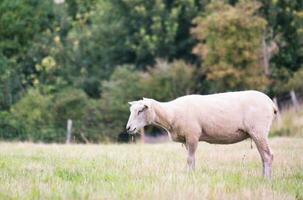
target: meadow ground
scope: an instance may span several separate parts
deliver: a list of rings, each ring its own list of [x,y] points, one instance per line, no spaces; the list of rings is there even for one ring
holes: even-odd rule
[[[303,199],[303,138],[271,138],[270,141],[275,157],[273,165],[273,177],[271,181],[265,180],[261,177],[261,162],[256,147],[250,150],[250,140],[232,145],[212,145],[200,142],[197,155],[196,171],[188,174],[185,167],[186,159],[186,152],[184,147],[177,143],[149,144],[142,145],[137,144],[81,145],[53,145],[22,143],[0,143],[0,199],[188,199],[298,199]]]

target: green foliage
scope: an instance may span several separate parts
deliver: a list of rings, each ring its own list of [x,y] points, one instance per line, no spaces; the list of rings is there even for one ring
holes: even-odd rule
[[[279,68],[276,67],[271,69],[271,83],[270,88],[273,93],[273,94],[277,95],[284,92],[289,92],[288,82],[291,76],[291,71],[286,68],[283,67]]]
[[[91,12],[92,9],[95,5],[97,1],[98,0],[88,0],[84,1],[80,0],[67,0],[65,1],[67,4],[67,10],[68,16],[69,16],[74,19],[72,20],[78,21],[76,20],[81,20],[87,16],[89,12]]]
[[[144,94],[143,88],[141,82],[142,78],[140,72],[136,71],[133,66],[121,66],[116,69],[113,73],[109,81],[103,82],[102,97],[100,101],[100,111],[102,114],[101,120],[102,126],[101,132],[111,138],[117,139],[118,134],[124,131],[125,126],[127,122],[129,111],[129,106],[127,103],[128,101],[135,100],[141,98]]]
[[[282,67],[284,68],[276,68],[275,71],[272,72],[272,76],[276,78],[275,79],[272,83],[272,90],[276,92],[274,93],[287,93],[292,90],[302,90],[303,86],[303,81],[302,83],[303,75],[303,68],[302,68],[295,72],[291,73],[291,71],[286,68]]]
[[[59,134],[63,132],[56,129],[53,125],[52,127],[54,118],[51,108],[52,96],[42,94],[36,89],[29,89],[21,100],[19,101],[12,107],[10,112],[11,114],[9,125],[15,129],[19,134],[18,138],[23,140],[42,141],[62,141],[61,139],[65,136]]]
[[[107,1],[98,2],[96,11],[92,12],[91,19],[93,25],[83,32],[80,36],[79,50],[86,62],[87,70],[91,70],[96,73],[97,69],[102,68],[106,76],[110,72],[110,67],[127,63],[133,63],[138,67],[145,67],[153,64],[158,57],[170,60],[177,58],[182,58],[192,61],[193,57],[190,50],[194,44],[194,39],[188,36],[192,18],[196,16],[202,5],[193,0],[159,1],[141,1],[137,0],[123,1]]]
[[[74,142],[81,142],[105,140],[106,137],[100,133],[100,129],[99,124],[101,119],[98,114],[98,105],[96,101],[88,99],[87,95],[82,90],[74,89],[66,89],[52,95],[41,93],[39,89],[29,89],[23,98],[19,101],[11,108],[10,113],[6,112],[0,112],[1,121],[0,122],[0,138],[15,139],[50,142],[61,142],[65,141],[67,119],[71,119],[73,122],[72,132],[74,137]]]
[[[294,73],[302,67],[303,55],[303,48],[302,44],[303,40],[303,15],[302,11],[303,9],[303,5],[301,0],[286,1],[287,0],[273,0],[269,1],[265,0],[259,0],[262,4],[260,11],[263,16],[267,19],[268,23],[266,34],[267,35],[266,39],[274,41],[278,46],[278,52],[275,54],[273,56],[270,63],[271,79],[272,81],[270,89],[272,94],[277,95],[286,91],[285,83],[289,81],[290,75]]]
[[[268,21],[268,28],[271,33],[271,39],[274,39],[278,44],[279,48],[279,52],[273,57],[272,62],[272,68],[276,67],[279,68],[283,67],[291,71],[295,71],[302,67],[303,53],[303,48],[302,44],[303,40],[303,5],[301,0],[294,0],[290,1],[284,0],[273,0],[269,1],[265,0],[259,0],[262,4],[261,12]]]
[[[47,18],[52,17],[50,9],[51,9],[52,1],[42,1],[37,0],[17,1],[3,0],[0,4],[0,49],[3,55],[9,58],[21,59],[21,55],[26,55],[27,47],[29,47],[31,39],[33,39],[36,34],[45,29],[50,25]]]
[[[254,2],[244,1],[237,4],[233,7],[220,1],[215,1],[207,6],[205,16],[195,19],[196,27],[192,29],[193,34],[200,42],[193,50],[203,61],[202,71],[206,74],[207,80],[211,82],[211,91],[217,91],[255,89],[264,90],[267,82],[266,78],[263,74],[263,69],[260,65],[260,60],[262,35],[266,25],[266,21],[256,14],[260,5]]]
[[[11,113],[10,113],[6,111],[0,111],[0,138],[3,139],[7,139],[5,140],[11,139],[9,140],[16,139],[20,139],[23,137],[21,136],[20,138],[20,132],[17,128],[12,125],[10,121],[12,117]],[[21,126],[20,124],[17,125]]]
[[[53,101],[53,108],[54,116],[58,125],[64,127],[66,124],[67,119],[71,119],[75,121],[80,121],[82,117],[84,114],[85,109],[88,103],[88,99],[86,95],[82,90],[74,89],[65,89],[55,94]]]
[[[54,29],[48,34],[51,39],[46,43],[50,50],[44,49],[47,55],[43,56],[37,66],[41,65],[42,60],[51,56],[56,61],[56,70],[50,75],[44,71],[39,71],[37,79],[43,84],[57,85],[54,90],[59,87],[67,85],[72,85],[76,87],[81,87],[91,98],[99,98],[102,91],[101,81],[108,80],[111,74],[117,66],[131,63],[137,68],[145,68],[149,65],[153,65],[157,57],[171,60],[178,58],[183,58],[189,61],[194,61],[195,57],[191,54],[191,49],[195,42],[189,33],[192,18],[194,18],[203,5],[191,0],[181,1],[179,0],[171,2],[165,1],[140,1],[136,0],[126,1],[92,1],[91,6],[85,3],[79,3],[79,1],[69,0],[66,6],[61,7],[57,6],[55,14],[58,19]],[[57,76],[54,80],[53,74]]]
[[[50,142],[63,142],[65,138],[66,120],[70,118],[73,122],[73,138],[75,142],[94,142],[116,140],[118,134],[123,131],[128,115],[128,101],[139,99],[143,96],[165,101],[190,93],[208,93],[219,91],[248,89],[252,88],[269,91],[272,96],[292,89],[301,90],[303,51],[302,47],[303,29],[303,6],[300,0],[288,1],[284,0],[260,1],[262,5],[255,1],[246,1],[228,0],[229,4],[218,1],[176,0],[172,1],[162,0],[143,1],[139,0],[66,0],[61,4],[57,4],[52,0],[1,0],[0,5],[0,137],[4,139],[17,139]],[[260,50],[263,37],[267,43],[275,42],[279,49],[270,60],[270,76],[265,78],[262,68]]]
[[[183,61],[175,61],[171,63],[166,63],[168,62],[158,60],[155,66],[151,68],[144,74],[143,83],[145,87],[145,91],[147,92],[148,96],[156,99],[162,101],[168,101],[187,94],[192,94],[194,90],[194,82],[192,81],[194,77],[194,68],[190,65],[187,64]]]
[[[89,99],[83,90],[76,89],[72,88],[68,88],[54,94],[52,106],[52,111],[54,118],[54,126],[63,130],[66,130],[67,122],[68,119],[71,119],[73,124],[72,127],[72,132],[73,138],[75,142],[91,142],[96,141],[105,140],[104,135],[101,135],[101,130],[99,126],[100,120],[98,109],[98,105],[95,100]]]
[[[301,90],[299,89],[303,88],[303,68],[299,70],[295,73],[293,75],[289,80],[287,84],[286,85],[286,86],[288,90],[288,91],[293,90]]]
[[[37,59],[41,55],[32,55],[30,50],[34,44],[33,40],[40,35],[40,33],[50,28],[53,25],[52,20],[54,16],[52,10],[52,1],[50,0],[43,1],[35,0],[17,1],[3,0],[0,4],[0,72],[4,72],[0,76],[0,87],[4,89],[0,91],[0,109],[8,109],[12,104],[18,100],[18,98],[24,87],[31,83],[32,75],[34,70],[33,66]]]

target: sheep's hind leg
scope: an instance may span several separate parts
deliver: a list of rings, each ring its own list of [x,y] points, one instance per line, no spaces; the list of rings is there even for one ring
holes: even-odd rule
[[[193,171],[195,168],[195,153],[198,145],[198,141],[190,140],[186,140],[186,148],[188,152],[187,161],[188,169],[189,171]]]
[[[273,160],[273,155],[271,150],[269,146],[267,137],[263,137],[251,136],[251,137],[254,141],[256,145],[262,160],[263,168],[263,176],[267,178],[271,178],[271,168]]]

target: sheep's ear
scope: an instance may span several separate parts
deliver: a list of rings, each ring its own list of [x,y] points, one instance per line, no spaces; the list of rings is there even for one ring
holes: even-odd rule
[[[151,105],[151,103],[153,99],[143,97],[143,101],[145,109],[149,108]]]
[[[136,103],[136,101],[132,101],[127,103],[130,105],[132,105]]]
[[[145,109],[147,109],[151,107],[151,102],[149,101],[145,101],[147,102],[143,102],[144,108]]]

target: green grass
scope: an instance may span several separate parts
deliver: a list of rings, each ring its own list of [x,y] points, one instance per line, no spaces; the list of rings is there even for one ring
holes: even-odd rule
[[[184,147],[177,143],[169,143],[150,145],[130,144],[120,145],[116,144],[106,145],[53,145],[22,143],[0,143],[0,199],[303,199],[303,139],[295,138],[272,138],[270,141],[275,157],[273,165],[273,176],[272,181],[264,180],[261,176],[261,162],[256,148],[250,149],[250,140],[232,145],[212,145],[205,143],[200,143],[198,148],[196,170],[192,173],[186,172],[186,152]]]

